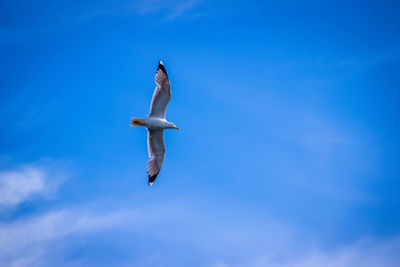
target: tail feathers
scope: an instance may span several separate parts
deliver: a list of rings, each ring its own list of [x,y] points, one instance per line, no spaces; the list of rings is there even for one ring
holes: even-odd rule
[[[143,118],[131,118],[131,122],[130,125],[133,126],[145,126],[145,119]]]

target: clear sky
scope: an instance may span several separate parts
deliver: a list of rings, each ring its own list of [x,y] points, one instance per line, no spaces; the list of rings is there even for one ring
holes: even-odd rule
[[[221,267],[270,266],[274,267],[365,266],[369,267],[400,266],[400,26],[398,1],[283,0],[253,1],[167,0],[37,1],[18,0],[0,2],[0,266],[196,266]],[[148,160],[145,129],[129,126],[130,116],[143,117],[147,115],[154,88],[154,76],[159,60],[163,60],[171,81],[172,99],[167,109],[167,118],[182,129],[165,132],[166,156],[163,168],[152,188],[147,185],[146,165]]]

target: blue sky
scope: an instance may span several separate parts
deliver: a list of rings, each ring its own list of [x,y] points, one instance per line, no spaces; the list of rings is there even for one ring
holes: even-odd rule
[[[395,1],[347,1],[313,0],[257,1],[159,0],[105,1],[67,1],[2,1],[0,5],[0,266],[189,266],[232,267],[249,266],[296,267],[331,266],[400,266],[400,231],[400,141],[399,80],[400,60],[400,5]],[[154,185],[149,189],[146,176],[147,150],[145,129],[129,127],[130,116],[143,117],[147,115],[154,87],[154,76],[158,60],[163,60],[171,80],[173,96],[167,110],[167,118],[182,130],[165,132],[166,153],[164,165]]]

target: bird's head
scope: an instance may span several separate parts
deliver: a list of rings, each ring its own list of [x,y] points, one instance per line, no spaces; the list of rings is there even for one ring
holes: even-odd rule
[[[171,125],[172,123],[171,128],[174,129],[180,130],[181,129],[174,124],[172,122]]]

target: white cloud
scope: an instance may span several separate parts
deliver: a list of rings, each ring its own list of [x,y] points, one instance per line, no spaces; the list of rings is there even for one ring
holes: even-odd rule
[[[118,212],[108,213],[97,215],[84,210],[65,209],[57,211],[54,211],[28,218],[23,218],[16,221],[0,223],[0,266],[39,266],[46,265],[46,260],[50,255],[55,242],[72,235],[89,233],[103,230],[112,227],[116,227],[124,221],[125,213]]]
[[[250,267],[262,267],[266,266],[271,267],[350,267],[358,266],[369,267],[396,267],[400,265],[400,237],[381,240],[375,239],[361,240],[352,244],[343,246],[339,248],[312,248],[296,257],[287,257],[284,259],[276,255],[269,255],[267,254],[240,264],[229,264],[222,261],[215,262],[212,266],[237,267],[247,266]],[[292,255],[297,253],[294,251],[282,251],[284,255]],[[303,250],[299,243],[299,250]]]
[[[146,0],[144,1],[139,1],[132,5],[131,9],[136,10],[139,14],[144,15],[155,13],[161,13],[165,12],[168,15],[162,14],[159,15],[166,20],[172,20],[177,18],[190,11],[196,7],[200,4],[200,0]]]
[[[0,222],[0,266],[87,266],[84,262],[89,259],[84,256],[72,262],[64,257],[70,251],[65,247],[70,248],[74,241],[84,242],[89,234],[93,234],[97,237],[101,237],[105,233],[121,231],[128,235],[133,232],[152,236],[154,232],[151,228],[155,225],[180,221],[183,218],[174,218],[167,211],[181,214],[185,213],[180,206],[164,204],[136,207],[115,206],[115,202],[112,210],[104,207],[106,202],[99,201],[94,204],[86,204],[78,206],[63,207],[58,209],[34,215],[22,216],[15,220]],[[118,266],[119,261],[116,257],[111,266]],[[133,246],[138,245],[134,240],[130,240]],[[138,259],[128,259],[133,261]]]
[[[21,25],[21,24],[12,25],[12,27],[0,25],[0,43],[19,42],[23,42],[28,40],[32,40],[32,37],[58,33],[75,28],[89,21],[100,18],[112,19],[116,16],[145,16],[151,14],[156,14],[160,21],[164,21],[173,20],[189,13],[199,6],[201,0],[134,0],[112,1],[106,0],[97,5],[78,5],[71,8],[69,2],[61,3],[53,4],[49,4],[43,12],[36,12],[38,17],[34,19],[34,23]],[[10,10],[10,16],[14,21],[18,21],[22,13],[12,13]],[[198,12],[190,18],[199,17]],[[60,10],[69,10],[69,12],[60,13]],[[65,3],[69,8],[63,8]]]
[[[123,233],[131,247],[120,252],[112,262],[101,266],[164,266],[170,263],[176,266],[185,266],[184,262],[174,262],[180,258],[176,256],[183,252],[192,252],[195,257],[207,255],[209,266],[230,267],[259,267],[263,266],[274,267],[348,267],[352,266],[375,267],[381,266],[390,267],[399,266],[400,260],[398,253],[400,249],[400,238],[384,239],[367,239],[339,246],[326,247],[299,236],[289,227],[268,221],[249,214],[249,218],[239,218],[234,215],[224,214],[224,210],[215,211],[219,215],[213,220],[206,220],[199,223],[198,219],[207,215],[207,208],[183,201],[164,203],[157,203],[132,207],[132,201],[128,201],[130,207],[113,204],[112,209],[104,207],[104,203],[63,208],[30,216],[22,216],[16,220],[0,223],[0,266],[86,266],[89,255],[83,252],[72,261],[66,257],[73,250],[76,243],[81,244],[92,238],[112,243],[117,240],[107,238],[108,234],[116,232]],[[189,245],[175,255],[168,251],[157,250],[156,255],[129,254],[141,245],[135,233],[156,243]],[[109,245],[118,250],[120,241],[125,245],[124,240],[119,240],[116,244]],[[207,266],[207,261],[202,263],[194,266]],[[179,236],[176,231],[170,229],[179,229]],[[123,261],[119,261],[122,255]]]
[[[12,207],[38,196],[47,197],[51,197],[56,191],[59,186],[65,179],[66,175],[65,170],[59,168],[59,173],[56,166],[52,164],[47,167],[33,164],[31,165],[25,165],[9,170],[0,171],[0,207]]]

